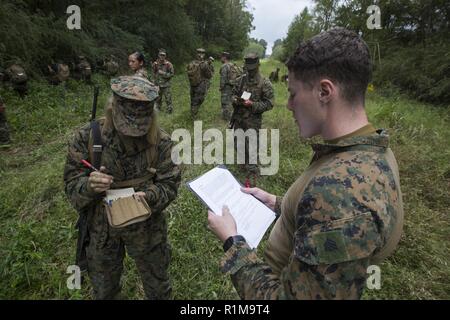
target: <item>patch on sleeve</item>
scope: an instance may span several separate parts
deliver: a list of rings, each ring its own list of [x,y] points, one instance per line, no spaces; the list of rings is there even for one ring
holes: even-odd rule
[[[343,235],[341,231],[330,231],[328,232],[323,232],[314,234],[312,241],[316,244],[317,248],[317,254],[319,259],[325,261],[330,261],[345,260],[347,257],[345,242]]]
[[[297,230],[295,237],[295,256],[302,261],[310,265],[331,264],[356,260],[368,257],[380,246],[381,241],[381,237],[370,213],[364,213],[355,217],[329,221],[305,230]]]

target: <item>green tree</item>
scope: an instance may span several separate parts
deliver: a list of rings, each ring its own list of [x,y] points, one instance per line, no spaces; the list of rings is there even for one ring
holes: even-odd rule
[[[265,57],[265,49],[260,43],[252,41],[250,41],[249,45],[245,48],[243,52],[243,56],[250,53],[254,53],[258,55],[261,58]]]
[[[248,43],[248,35],[252,28],[253,17],[246,9],[246,1],[242,0],[186,0],[186,13],[194,20],[195,30],[200,37],[201,42],[211,54],[218,56],[224,50],[229,51],[232,55],[236,55],[243,50]]]
[[[300,14],[295,17],[293,21],[290,25],[288,31],[287,36],[284,41],[285,53],[286,56],[283,57],[283,59],[292,54],[293,54],[299,43],[303,41],[308,39],[317,33],[317,29],[314,23],[313,16],[309,12],[307,6]]]
[[[339,0],[314,0],[315,6],[313,11],[313,15],[315,20],[315,25],[320,31],[327,30],[333,26],[334,24],[336,12],[338,6]]]

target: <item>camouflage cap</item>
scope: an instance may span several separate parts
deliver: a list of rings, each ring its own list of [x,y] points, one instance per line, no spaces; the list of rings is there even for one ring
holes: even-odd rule
[[[253,53],[248,53],[244,58],[245,62],[245,66],[247,70],[251,70],[256,69],[259,65],[259,58],[257,54]]]
[[[197,51],[197,53],[206,53],[205,49],[201,48],[199,48],[195,51]]]
[[[117,130],[123,134],[129,136],[141,136],[147,133],[151,125],[151,121],[153,112],[153,102],[158,96],[159,88],[146,79],[140,77],[130,76],[122,76],[111,80],[111,88],[114,93],[116,98],[116,102],[113,106],[113,121]]]
[[[154,101],[158,96],[159,88],[149,81],[141,77],[133,76],[120,76],[122,77],[115,78],[111,80],[111,90],[119,96],[130,100],[143,101],[148,101],[146,102]]]
[[[158,54],[161,55],[165,55],[163,56],[167,55],[166,50],[164,49],[159,49],[159,50]]]
[[[222,52],[221,56],[224,57],[226,57],[228,60],[231,56],[232,55],[228,52]]]

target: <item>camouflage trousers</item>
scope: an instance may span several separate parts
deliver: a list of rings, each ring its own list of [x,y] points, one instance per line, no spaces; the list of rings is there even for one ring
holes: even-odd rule
[[[229,121],[231,118],[233,110],[232,101],[232,88],[228,86],[225,86],[221,92],[221,98],[222,114],[222,118],[225,120]]]
[[[5,112],[0,112],[0,144],[9,144],[10,142],[10,137],[9,130],[6,118]]]
[[[245,132],[250,129],[255,129],[256,133],[256,152],[260,151],[259,150],[259,131],[261,128],[262,122],[261,115],[254,116],[256,117],[240,118],[236,115],[233,120],[233,130],[241,129]],[[251,175],[259,175],[259,171],[258,158],[256,163],[250,163],[250,155],[250,139],[245,138],[244,152],[245,158],[245,162],[244,167],[246,172]],[[237,152],[242,152],[242,150],[237,150],[238,147],[237,142],[237,137],[235,137],[235,148]]]
[[[123,270],[123,262],[126,251],[135,262],[142,281],[147,299],[156,300],[169,299],[171,295],[171,288],[168,273],[170,258],[170,249],[167,239],[167,223],[163,213],[155,213],[148,220],[118,229],[110,228],[105,214],[98,214],[89,218],[88,225],[90,241],[86,250],[88,263],[88,274],[92,284],[95,299],[113,299],[118,298],[121,289],[120,280]]]
[[[159,95],[155,103],[155,108],[160,109],[162,109],[163,97],[167,106],[167,112],[170,113],[173,111],[172,97],[171,92],[171,87],[169,86],[165,87],[159,87]]]
[[[191,86],[190,94],[191,100],[191,114],[194,118],[196,116],[200,107],[203,103],[206,97],[207,92],[209,87],[209,81],[205,80],[206,81],[202,81],[199,85],[195,86]]]

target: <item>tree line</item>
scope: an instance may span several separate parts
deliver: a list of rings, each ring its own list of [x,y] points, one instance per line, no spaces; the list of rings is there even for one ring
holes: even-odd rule
[[[19,60],[31,74],[40,74],[46,69],[46,65],[52,61],[69,63],[78,55],[85,55],[94,64],[111,55],[124,62],[129,53],[139,50],[146,53],[147,59],[156,58],[158,49],[163,48],[167,50],[169,59],[176,64],[183,63],[194,57],[196,47],[204,47],[209,55],[218,57],[222,51],[227,51],[238,58],[248,43],[248,35],[252,27],[253,15],[246,10],[246,0],[173,0],[169,1],[147,0],[98,0],[94,1],[82,0],[75,1],[59,0],[5,0],[0,3],[0,67],[5,68],[9,64]],[[69,16],[66,12],[68,5],[76,5],[80,7],[81,15],[81,30],[69,30],[65,24]]]
[[[450,98],[450,44],[449,38],[450,30],[450,2],[445,0],[314,0],[314,6],[310,9],[306,8],[295,17],[290,26],[286,38],[277,40],[273,48],[273,57],[283,62],[291,54],[292,54],[300,41],[307,39],[320,32],[336,26],[341,26],[355,31],[361,35],[369,45],[375,69],[374,76],[374,83],[383,86],[393,86],[402,90],[418,99],[439,104],[450,104]],[[367,22],[370,16],[366,9],[375,4],[380,8],[380,29],[368,29]]]

